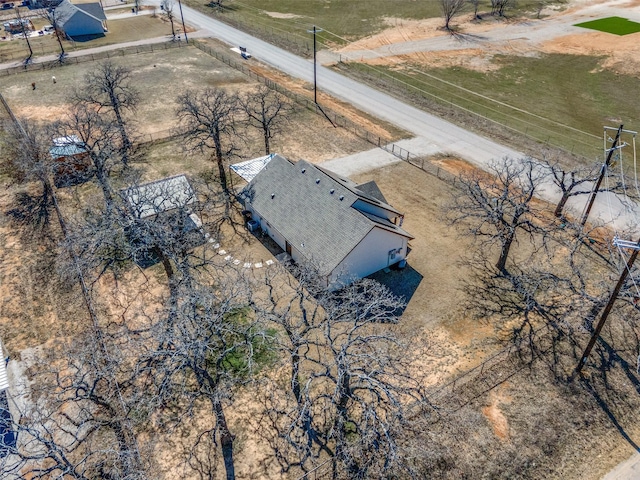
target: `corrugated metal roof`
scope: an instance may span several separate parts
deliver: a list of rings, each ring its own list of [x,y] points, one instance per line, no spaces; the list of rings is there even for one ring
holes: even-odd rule
[[[54,138],[53,145],[49,150],[51,157],[55,159],[71,156],[83,153],[87,151],[86,145],[76,135]]]
[[[0,348],[0,392],[6,390],[9,386],[5,358],[5,354],[2,348]]]
[[[248,182],[250,182],[272,159],[276,154],[272,154],[264,156],[231,165],[230,168]]]
[[[129,205],[134,210],[134,214],[140,218],[145,218],[151,216],[177,208],[183,208],[196,201],[196,194],[184,174],[174,176],[139,185],[123,190],[123,194]]]

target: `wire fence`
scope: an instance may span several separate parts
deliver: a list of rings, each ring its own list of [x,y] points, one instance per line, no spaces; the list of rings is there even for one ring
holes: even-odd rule
[[[186,43],[167,41],[169,42],[156,43],[133,46],[93,53],[79,54],[73,57],[65,56],[62,60],[58,59],[41,62],[15,66],[0,70],[0,75],[4,76],[32,71],[45,70],[52,69],[64,65],[77,64],[125,56],[128,55],[149,53],[185,47]]]
[[[551,326],[545,325],[525,339],[518,343],[513,343],[490,357],[477,366],[459,375],[446,384],[432,388],[428,395],[429,405],[441,415],[446,415],[454,412],[495,388],[509,379],[525,368],[529,367],[535,360],[552,348],[554,331]],[[415,404],[412,408],[418,409],[423,406]]]
[[[319,480],[323,479],[328,478],[333,475],[333,460],[329,459],[298,478],[297,480]]]

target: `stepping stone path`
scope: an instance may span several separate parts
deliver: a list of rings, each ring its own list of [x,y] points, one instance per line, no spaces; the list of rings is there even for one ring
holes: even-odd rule
[[[214,243],[213,247],[217,252],[219,256],[224,256],[224,261],[231,262],[235,265],[240,265],[241,261],[238,259],[234,259],[233,255],[229,254],[226,250],[220,248],[220,243]],[[264,262],[262,261],[254,263],[250,262],[244,262],[243,267],[247,269],[254,268],[263,268],[263,266],[269,266],[275,264],[274,260],[270,259]],[[209,234],[205,234],[205,236],[210,244],[215,242],[214,238],[211,238]]]

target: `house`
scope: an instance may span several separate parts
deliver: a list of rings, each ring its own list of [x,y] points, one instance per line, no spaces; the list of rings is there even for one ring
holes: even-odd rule
[[[126,203],[133,224],[138,221],[145,221],[150,224],[154,223],[161,228],[168,227],[181,236],[186,243],[188,248],[193,248],[204,243],[206,239],[200,218],[192,210],[197,202],[197,196],[185,175],[182,174],[130,187],[121,191],[122,196]],[[149,232],[154,229],[147,229],[145,238],[139,236],[138,229],[128,228],[126,233],[134,252],[134,261],[144,268],[159,262],[161,258],[158,244],[150,243]]]
[[[413,237],[401,228],[403,215],[388,204],[374,181],[359,185],[348,179],[305,161],[292,162],[278,155],[274,155],[269,162],[249,183],[241,192],[245,208],[250,214],[252,219],[296,262],[304,261],[313,264],[325,279],[328,287],[334,289],[385,268],[404,261],[408,252],[408,243]]]
[[[87,146],[75,134],[70,136],[54,138],[48,153],[54,161],[53,170],[54,184],[59,188],[84,182],[91,176],[93,164]]]
[[[54,9],[57,27],[60,29],[69,37],[73,37],[89,35],[104,34],[106,27],[104,23],[106,21],[106,17],[100,3],[93,3],[73,4],[68,0],[64,0]]]

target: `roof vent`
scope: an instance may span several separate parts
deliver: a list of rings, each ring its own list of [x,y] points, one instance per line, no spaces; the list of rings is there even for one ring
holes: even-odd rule
[[[304,167],[301,171],[302,174],[303,172],[303,175],[306,171],[306,170]]]
[[[275,196],[275,195],[273,192],[271,195],[272,200],[274,198]]]
[[[320,179],[318,177],[315,181],[316,184],[319,184],[320,183]]]
[[[339,199],[341,202],[344,198],[344,195],[340,195]]]
[[[334,194],[335,190],[336,189],[330,189],[330,194]]]

